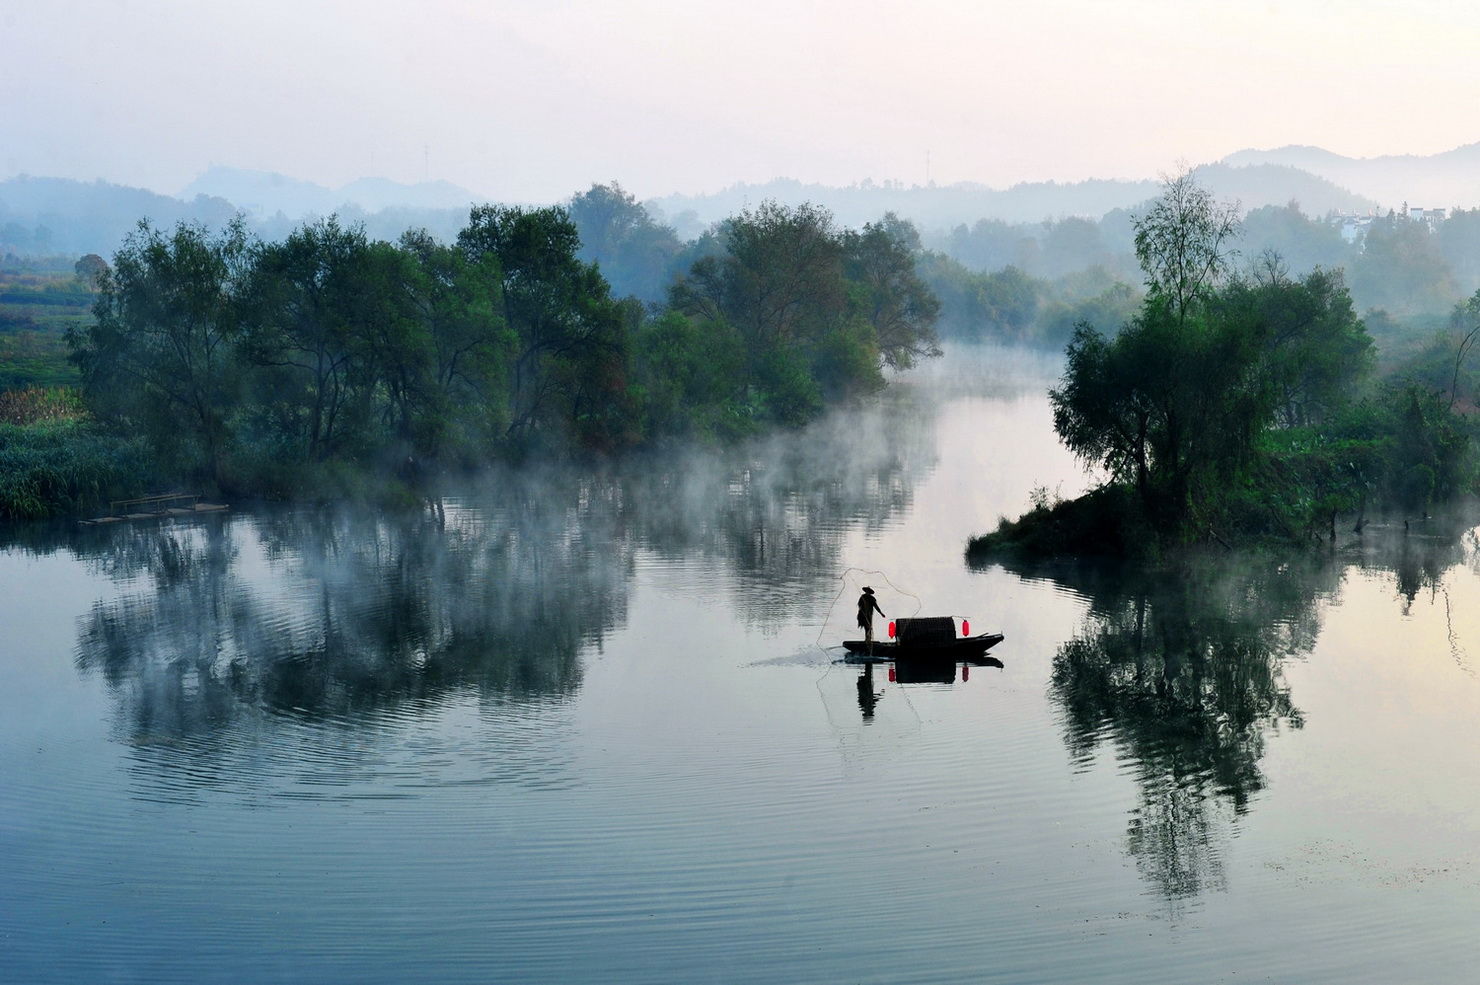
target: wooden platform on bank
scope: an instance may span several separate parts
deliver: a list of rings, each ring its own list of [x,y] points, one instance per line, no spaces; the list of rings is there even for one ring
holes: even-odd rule
[[[229,508],[224,504],[202,502],[200,494],[190,493],[169,493],[152,496],[110,502],[108,515],[81,520],[82,525],[97,525],[144,520],[155,520],[179,517],[188,517],[225,511]]]

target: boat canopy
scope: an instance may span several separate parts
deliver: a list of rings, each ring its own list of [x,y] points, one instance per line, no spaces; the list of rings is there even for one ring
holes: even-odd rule
[[[927,617],[903,618],[896,620],[896,639],[901,647],[925,647],[949,644],[957,638],[954,618],[949,616],[943,617]]]

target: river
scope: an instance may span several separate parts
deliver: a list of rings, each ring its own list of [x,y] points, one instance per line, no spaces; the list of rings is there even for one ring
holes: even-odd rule
[[[899,380],[874,404],[739,450],[656,457],[593,473],[498,473],[404,514],[250,506],[195,521],[104,528],[10,527],[0,537],[0,981],[23,983],[1099,982],[1455,982],[1471,980],[1480,904],[1480,548],[1475,520],[1377,523],[1330,549],[1285,558],[1212,556],[1160,572],[1079,564],[966,566],[965,540],[1040,497],[1077,494],[1088,480],[1053,437],[1047,394],[1058,360],[1015,350],[960,348]],[[1007,637],[993,652],[1004,666],[954,668],[947,679],[907,684],[839,661],[861,586],[873,586],[888,617],[952,614]]]

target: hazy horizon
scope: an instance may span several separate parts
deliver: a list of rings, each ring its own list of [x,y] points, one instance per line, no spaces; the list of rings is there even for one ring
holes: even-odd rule
[[[84,0],[67,5],[13,3],[0,18],[0,179],[23,174],[114,182],[175,195],[213,165],[276,173],[333,188],[370,176],[410,184],[441,179],[497,201],[556,201],[596,182],[618,181],[639,197],[704,193],[782,178],[843,188],[866,180],[917,185],[974,182],[998,189],[1033,181],[1140,180],[1244,150],[1306,144],[1355,158],[1444,152],[1480,140],[1471,109],[1480,88],[1480,11],[1433,0],[1397,6],[1386,2],[1176,3],[1140,0],[1114,5],[1066,0],[967,8],[940,0],[918,3],[764,2],[716,9],[659,0],[616,3],[443,0],[417,4],[227,0],[199,7],[157,0],[120,4]]]

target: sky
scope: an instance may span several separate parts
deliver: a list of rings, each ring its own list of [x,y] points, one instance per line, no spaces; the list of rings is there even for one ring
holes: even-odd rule
[[[843,187],[864,180],[949,184],[966,180],[1000,188],[1026,181],[1153,177],[1244,150],[1306,143],[1351,157],[1436,153],[1480,140],[1480,4],[1442,0],[1275,0],[976,0],[748,0],[744,3],[673,0],[3,0],[0,4],[0,180],[20,174],[103,180],[175,194],[213,164],[275,172],[333,187],[370,175],[406,182],[443,179],[498,201],[551,202],[613,179],[640,197],[700,193],[780,177]]]

